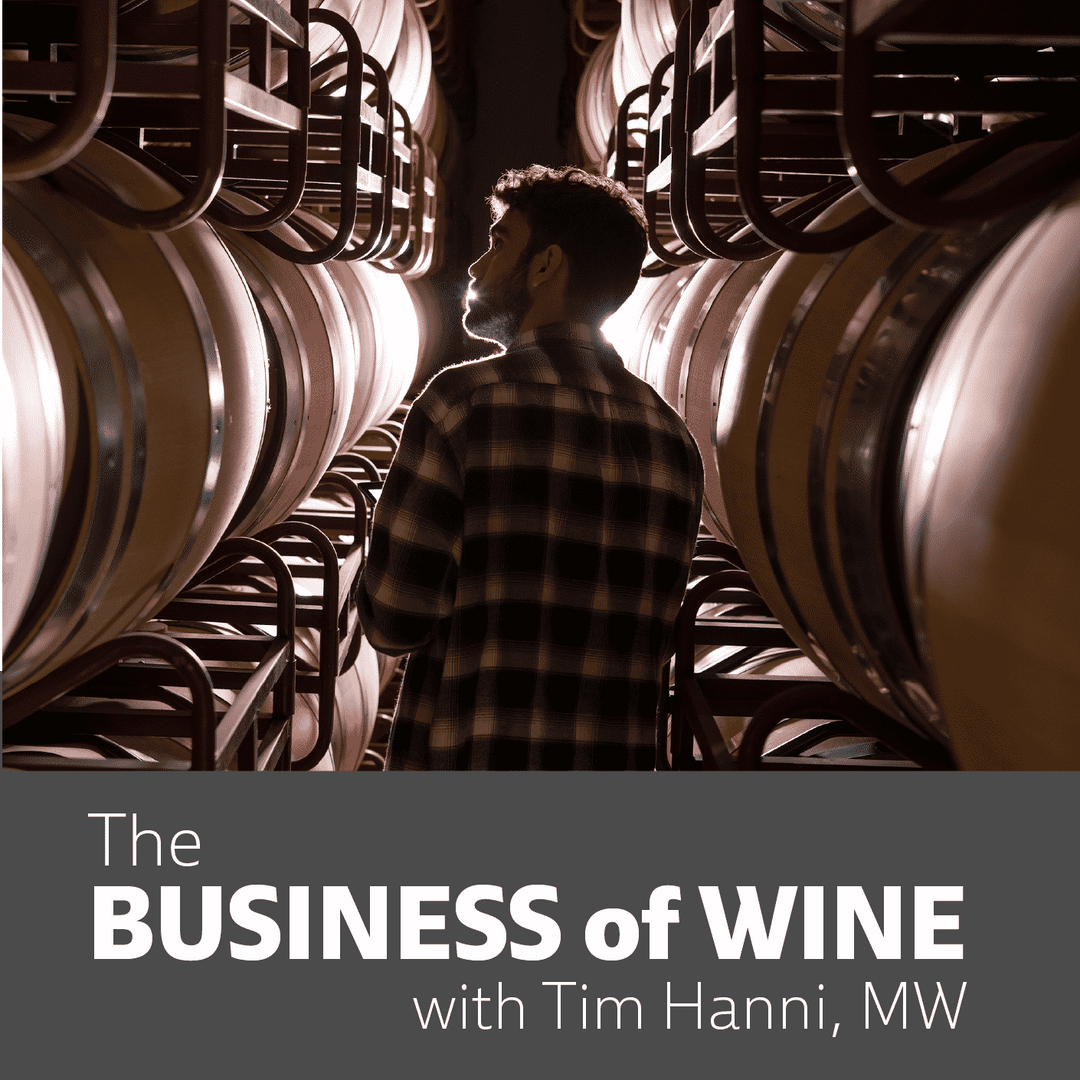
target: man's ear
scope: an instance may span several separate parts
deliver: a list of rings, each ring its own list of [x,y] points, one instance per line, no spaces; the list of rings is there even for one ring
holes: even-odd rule
[[[552,244],[534,255],[530,263],[528,277],[528,285],[531,290],[553,281],[561,275],[566,273],[568,266],[565,254],[559,245]]]

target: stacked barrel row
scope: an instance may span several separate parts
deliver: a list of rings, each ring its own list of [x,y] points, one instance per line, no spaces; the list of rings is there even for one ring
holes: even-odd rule
[[[760,593],[793,639],[828,677],[927,738],[946,744],[966,768],[1080,768],[1080,619],[1080,455],[1069,422],[1080,381],[1075,342],[1080,331],[1080,187],[1074,186],[978,229],[929,232],[896,223],[855,248],[821,256],[777,252],[760,261],[737,263],[716,259],[646,279],[605,330],[635,372],[654,385],[685,419],[701,450],[707,473],[704,523],[716,537],[735,544]],[[823,213],[811,230],[831,228],[867,207],[855,191]],[[956,150],[949,148],[897,168],[905,183]],[[645,6],[667,15],[667,0],[636,0],[623,6],[623,28]]]
[[[392,99],[406,111],[414,128],[434,155],[441,155],[447,138],[447,109],[438,83],[432,76],[432,52],[426,24],[416,0],[311,0],[309,9],[333,12],[347,20],[358,32],[365,54],[373,58],[386,71]],[[162,19],[171,23],[194,22],[198,16],[198,0],[178,0],[167,5],[143,4],[122,5],[120,24],[130,38]],[[337,73],[327,62],[342,50],[342,39],[335,29],[326,23],[311,22],[307,39],[312,68],[324,72],[313,81],[314,90],[329,82]],[[151,63],[191,63],[195,54],[181,50],[132,49],[121,45],[121,57],[130,59],[134,53]],[[271,57],[268,85],[272,88],[282,86],[288,77],[284,53],[274,52]],[[241,53],[230,64],[234,73],[246,72],[246,53]],[[236,8],[231,18],[235,24],[246,17]],[[287,12],[290,8],[290,0],[275,0]]]
[[[631,90],[648,83],[652,71],[674,48],[678,22],[689,6],[689,0],[622,0],[620,25],[614,28],[602,39],[589,57],[579,83],[576,105],[577,127],[584,158],[595,171],[603,171],[608,157],[609,135],[615,123],[620,104]]]
[[[277,257],[251,236],[199,220],[165,234],[122,229],[93,214],[45,178],[4,185],[4,479],[4,696],[15,694],[95,645],[147,621],[180,591],[223,537],[256,533],[287,518],[312,492],[334,457],[392,414],[436,346],[423,320],[433,307],[426,282],[405,280],[377,263],[355,261],[302,266]],[[413,0],[335,0],[329,5],[351,18],[366,48],[389,69],[392,90],[431,147],[441,147],[445,124],[424,24]],[[179,195],[153,171],[96,139],[69,165],[144,209],[172,205]],[[6,115],[6,125],[39,138],[46,124]],[[312,56],[335,47],[312,24]],[[296,248],[305,246],[293,230],[282,224],[274,231]],[[333,228],[307,215],[315,230]],[[242,196],[225,196],[239,208]]]

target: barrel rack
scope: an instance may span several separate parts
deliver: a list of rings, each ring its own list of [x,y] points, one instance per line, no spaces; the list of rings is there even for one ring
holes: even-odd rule
[[[45,177],[98,214],[123,227],[153,232],[174,230],[200,217],[244,232],[281,257],[304,264],[367,259],[404,278],[418,278],[438,268],[439,164],[391,93],[386,73],[344,17],[295,0],[285,7],[265,0],[199,0],[186,18],[158,20],[116,0],[4,1],[4,109],[55,124],[38,142],[5,129],[4,180]],[[373,504],[402,425],[389,420],[341,456],[294,515],[254,537],[231,537],[220,544],[191,583],[145,626],[87,652],[4,702],[6,763],[30,769],[310,769],[325,758],[333,734],[336,683],[356,662],[362,637],[354,598]],[[162,176],[181,194],[176,204],[156,211],[139,208],[69,164],[94,137],[104,140]],[[317,732],[312,750],[292,762],[293,715],[298,693],[316,702]],[[309,29],[326,23],[341,40],[338,49],[311,65]],[[304,628],[317,632],[317,657],[299,657],[294,638]],[[58,756],[44,748],[58,743],[83,745],[98,757]],[[373,750],[360,767],[372,767],[386,727],[385,710]],[[424,4],[426,21],[438,26],[440,11]]]
[[[354,451],[339,456],[306,503],[285,521],[252,538],[232,537],[222,542],[190,584],[155,616],[150,629],[127,633],[88,652],[4,702],[5,766],[32,770],[83,769],[309,770],[324,758],[332,740],[337,680],[355,664],[362,637],[355,600],[371,513],[397,439],[393,426],[367,432],[356,449],[382,449],[383,467]],[[312,695],[317,700],[318,726],[314,747],[298,761],[291,761],[291,723],[297,693]],[[294,644],[296,629],[305,627],[318,631],[319,653],[315,664],[298,660]],[[375,767],[385,749],[386,707],[369,756],[361,767]],[[99,758],[61,756],[60,744],[86,747],[103,755]],[[155,739],[172,741],[169,753],[153,755]],[[393,686],[380,704],[392,708]]]
[[[710,537],[698,540],[689,586],[676,626],[675,654],[671,674],[668,707],[670,719],[669,746],[658,745],[658,765],[676,771],[709,771],[775,769],[952,769],[949,753],[824,678],[752,672],[754,662],[775,654],[798,655],[800,650],[761,600],[734,547]],[[735,732],[724,730],[723,717],[750,718],[745,727]],[[706,650],[705,663],[695,664],[695,654]],[[720,648],[721,659],[710,659],[707,651]]]
[[[118,0],[62,0],[54,4],[9,0],[4,5],[4,46],[25,51],[27,58],[4,61],[5,110],[50,120],[56,129],[34,144],[7,133],[3,176],[10,180],[52,174],[54,181],[102,216],[122,226],[150,231],[174,230],[204,214],[217,223],[248,232],[280,256],[308,264],[336,258],[380,260],[399,273],[417,277],[431,269],[436,237],[437,161],[411,129],[408,116],[392,99],[385,71],[363,48],[354,27],[333,11],[309,10],[306,0],[292,0],[290,12],[265,0],[200,0],[196,21],[172,23],[140,19],[138,11],[118,14]],[[183,194],[175,205],[158,210],[139,209],[65,165],[95,136],[107,136],[167,179]],[[307,38],[310,23],[326,23],[341,37],[344,48],[310,66]],[[301,208],[320,211],[337,226],[329,240],[292,216]],[[286,220],[310,242],[298,249],[270,230]],[[240,210],[223,194],[229,190],[253,199],[254,210]],[[283,70],[287,77],[274,88],[271,73]]]
[[[919,0],[832,0],[835,30],[802,26],[760,0],[693,0],[679,27],[675,50],[654,69],[650,82],[627,93],[609,144],[608,171],[640,195],[649,221],[654,273],[708,258],[754,260],[782,250],[824,253],[848,248],[895,221],[935,229],[981,224],[1060,187],[1080,166],[1080,84],[1075,80],[1080,32],[1068,3],[1039,4],[1036,14],[1007,0],[980,4],[978,24],[991,29],[974,36],[964,8]],[[888,168],[941,146],[970,141],[972,145],[918,181],[904,186],[890,177]],[[822,232],[806,229],[809,220],[855,185],[872,205],[844,226]],[[1041,147],[991,190],[977,190],[979,174],[1020,146]],[[977,189],[972,194],[955,194],[964,182]]]
[[[821,254],[846,250],[894,222],[932,230],[980,226],[1063,187],[1080,169],[1080,24],[1069,4],[1047,3],[1032,11],[1005,0],[979,5],[976,35],[967,5],[942,5],[923,0],[828,0],[827,5],[767,4],[762,0],[691,0],[672,51],[622,100],[609,142],[606,171],[635,192],[645,208],[651,253],[643,273],[655,277],[709,259],[752,262],[782,251]],[[658,739],[658,767],[675,769],[838,768],[954,768],[948,751],[826,680],[735,673],[738,666],[770,649],[798,649],[762,603],[733,546],[702,539],[678,626],[669,702],[670,743]],[[915,157],[959,142],[968,145],[910,184],[898,183],[887,170]],[[823,230],[808,226],[824,209],[854,187],[862,192],[870,206],[841,225]],[[992,185],[979,183],[992,167],[1023,146],[1018,165]],[[695,672],[695,657],[709,646],[730,646],[724,660]],[[722,717],[750,718],[743,731],[725,738]],[[701,614],[705,601],[722,602],[721,614]]]
[[[648,222],[653,277],[709,259],[754,261],[782,251],[841,252],[895,221],[930,230],[982,224],[1061,187],[1080,167],[1080,32],[1072,0],[1023,7],[1010,0],[981,0],[976,36],[965,6],[918,0],[824,0],[810,18],[798,3],[691,0],[670,54],[622,102],[608,146],[607,169],[641,197]],[[370,259],[403,276],[422,276],[438,261],[438,164],[391,97],[385,73],[342,19],[292,0],[289,11],[266,0],[200,0],[197,19],[153,26],[117,0],[4,1],[4,48],[25,51],[5,62],[5,108],[53,122],[53,132],[34,144],[13,133],[5,139],[5,180],[49,176],[104,217],[138,230],[170,230],[201,216],[243,231],[293,262]],[[389,420],[336,458],[312,497],[288,520],[254,537],[225,540],[185,590],[156,616],[157,633],[128,633],[87,653],[4,703],[6,762],[21,768],[308,769],[323,757],[332,737],[335,681],[354,663],[360,642],[354,597],[370,513],[401,427]],[[662,737],[658,765],[673,768],[951,768],[949,753],[824,679],[747,674],[747,663],[795,645],[763,604],[734,547],[703,539],[678,625],[670,695],[670,759]],[[68,165],[94,137],[112,141],[165,177],[181,195],[172,208],[142,212]],[[313,750],[292,763],[292,716],[297,692],[317,697],[318,730]],[[189,761],[163,760],[124,748],[120,740],[149,733],[190,742]],[[958,144],[962,150],[909,184],[898,184],[888,170],[925,152]],[[852,188],[862,192],[870,207],[841,225],[822,231],[810,222]],[[341,50],[311,68],[307,37],[312,21],[329,24],[341,37]],[[76,737],[107,757],[97,761],[48,757],[32,748]],[[317,661],[297,661],[295,628],[320,631]],[[421,2],[428,28],[450,36],[442,0]],[[991,186],[979,183],[989,168],[1014,159],[1019,163]],[[750,718],[738,738],[725,735],[725,716]],[[304,242],[299,248],[274,230],[288,222]],[[694,662],[707,647],[726,650],[720,661]],[[148,64],[166,54],[185,63]]]

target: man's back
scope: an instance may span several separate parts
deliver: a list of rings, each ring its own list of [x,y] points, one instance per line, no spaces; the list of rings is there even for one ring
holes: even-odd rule
[[[411,651],[390,746],[390,768],[511,769],[652,769],[660,682],[697,532],[702,486],[701,459],[683,424],[651,388],[626,372],[617,356],[585,327],[563,325],[524,335],[506,355],[453,368],[440,374],[411,409],[399,453],[378,508],[361,597],[363,623],[375,647],[390,652]]]

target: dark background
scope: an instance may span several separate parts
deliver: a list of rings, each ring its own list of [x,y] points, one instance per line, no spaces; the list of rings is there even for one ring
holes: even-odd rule
[[[571,47],[566,0],[461,0],[446,9],[458,19],[452,67],[439,76],[454,120],[455,132],[440,161],[440,177],[449,195],[440,227],[445,235],[445,263],[428,281],[440,296],[444,311],[444,338],[438,358],[426,366],[412,390],[415,394],[438,368],[491,353],[491,346],[468,339],[460,329],[461,302],[469,283],[468,266],[486,251],[490,221],[486,200],[501,172],[537,163],[552,166],[581,163],[575,128],[576,89],[584,61]]]
[[[475,130],[472,138],[464,143],[466,176],[460,186],[462,208],[471,220],[473,260],[486,249],[489,218],[484,202],[499,175],[506,169],[526,166],[534,163],[556,166],[568,163],[566,142],[559,143],[559,103],[567,68],[567,15],[561,0],[478,0],[472,10],[472,59],[476,82]]]

